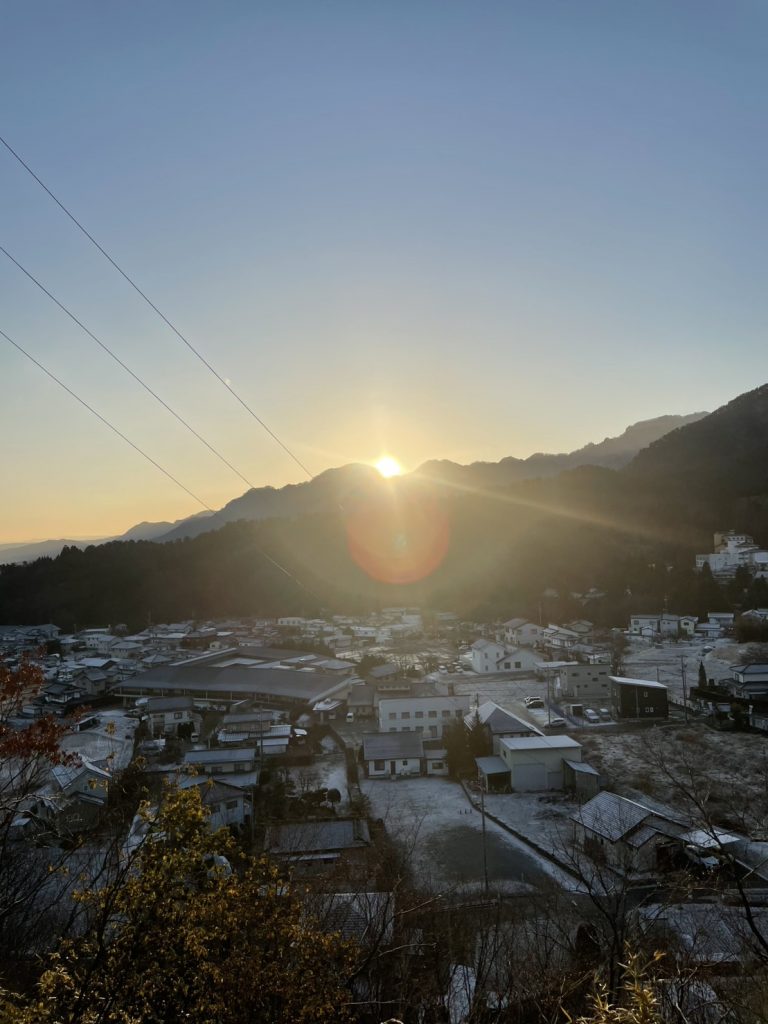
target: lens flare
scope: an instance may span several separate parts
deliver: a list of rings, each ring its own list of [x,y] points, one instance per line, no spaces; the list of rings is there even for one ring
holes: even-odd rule
[[[417,582],[432,574],[442,563],[449,546],[450,529],[447,517],[437,500],[419,493],[391,495],[376,494],[360,495],[347,508],[346,530],[348,547],[354,560],[367,575],[376,580],[392,584],[405,584]]]
[[[386,478],[401,475],[404,470],[398,460],[391,456],[385,454],[375,463],[375,467],[381,475]]]

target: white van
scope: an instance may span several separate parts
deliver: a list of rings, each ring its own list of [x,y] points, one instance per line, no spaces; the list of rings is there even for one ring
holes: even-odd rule
[[[355,721],[355,717],[354,712],[349,710],[346,714],[346,722],[350,723]]]

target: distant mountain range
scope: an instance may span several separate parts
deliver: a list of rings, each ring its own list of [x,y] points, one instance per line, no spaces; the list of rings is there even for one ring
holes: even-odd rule
[[[604,626],[625,626],[628,614],[668,605],[669,611],[705,615],[710,608],[763,607],[768,603],[768,584],[761,579],[728,587],[691,572],[696,551],[706,551],[714,530],[732,528],[752,534],[762,544],[768,543],[768,385],[763,385],[705,416],[668,417],[631,427],[625,434],[570,454],[463,466],[448,462],[430,462],[413,473],[385,481],[371,466],[351,465],[327,471],[305,484],[251,490],[215,513],[172,524],[143,524],[123,536],[135,542],[69,545],[58,557],[0,566],[0,623],[52,621],[63,626],[125,622],[136,628],[151,614],[155,621],[234,616],[317,615],[323,609],[348,614],[392,604],[442,608],[482,622],[507,614],[544,615],[561,622],[584,613],[577,597],[595,588],[606,596],[601,604],[590,604],[589,618]],[[17,562],[24,548],[6,549]]]
[[[43,557],[56,557],[65,546],[85,547],[114,541],[149,540],[168,541],[194,537],[240,520],[289,519],[320,513],[341,505],[360,486],[378,482],[378,471],[367,465],[351,464],[323,472],[310,481],[280,488],[266,487],[252,489],[228,503],[216,513],[202,512],[175,522],[142,522],[118,536],[92,539],[58,539],[24,544],[0,545],[0,564],[24,562]],[[492,489],[506,486],[521,480],[551,477],[565,470],[588,466],[618,469],[626,465],[644,448],[673,431],[703,419],[708,413],[698,412],[688,415],[667,415],[633,424],[617,437],[611,437],[569,453],[557,454],[536,453],[525,459],[508,457],[494,463],[482,462],[462,465],[446,460],[430,460],[404,478],[414,483],[423,482],[438,488]]]

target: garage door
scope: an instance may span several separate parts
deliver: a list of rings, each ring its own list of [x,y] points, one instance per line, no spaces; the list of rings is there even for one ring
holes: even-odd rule
[[[512,788],[518,791],[531,791],[546,790],[547,786],[547,774],[545,764],[529,763],[514,766],[512,777]]]

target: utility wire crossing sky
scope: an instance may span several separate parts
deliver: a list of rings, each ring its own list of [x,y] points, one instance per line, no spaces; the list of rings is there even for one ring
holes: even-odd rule
[[[407,470],[432,457],[468,461],[575,449],[652,416],[716,407],[765,379],[766,137],[768,8],[757,2],[558,2],[369,4],[144,2],[113,8],[86,0],[75,7],[44,1],[5,9],[0,89],[2,245],[92,333],[89,338],[8,261],[0,269],[0,301],[7,334],[213,509],[252,485],[283,485],[350,461],[398,460]],[[191,499],[99,425],[9,344],[0,349],[0,390],[5,476],[13,492],[0,514],[0,543],[54,536],[105,536],[144,520],[172,520],[195,511]]]

